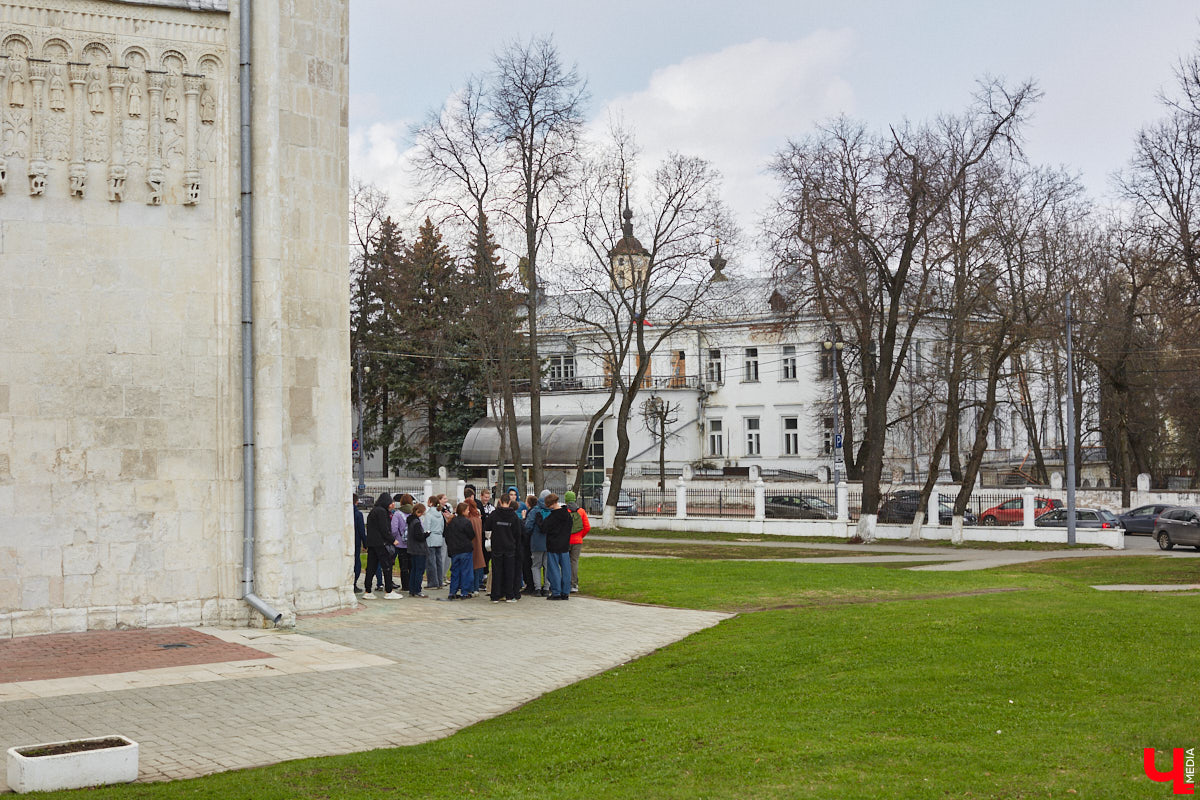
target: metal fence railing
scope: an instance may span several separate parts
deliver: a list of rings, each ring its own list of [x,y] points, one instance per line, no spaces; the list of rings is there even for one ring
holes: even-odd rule
[[[739,518],[753,518],[755,507],[755,493],[753,488],[726,488],[688,487],[687,508],[689,516]]]
[[[631,493],[637,499],[637,511],[639,515],[656,516],[665,516],[674,517],[677,509],[676,503],[677,499],[675,488],[660,489],[656,488],[641,489]]]

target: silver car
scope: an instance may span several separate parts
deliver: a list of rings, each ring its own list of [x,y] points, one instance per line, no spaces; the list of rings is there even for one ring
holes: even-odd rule
[[[1172,507],[1160,513],[1155,524],[1154,535],[1161,550],[1171,550],[1176,544],[1193,546],[1200,551],[1200,507]]]

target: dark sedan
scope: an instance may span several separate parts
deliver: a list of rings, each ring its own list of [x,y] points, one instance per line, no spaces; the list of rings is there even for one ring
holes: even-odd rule
[[[1076,508],[1076,528],[1087,528],[1113,529],[1121,527],[1121,523],[1117,516],[1110,511],[1102,509],[1086,508]],[[1035,525],[1039,527],[1067,527],[1067,508],[1056,508],[1044,513],[1035,520]]]
[[[837,508],[818,497],[805,495],[775,495],[766,497],[765,508],[766,518],[817,519],[837,519]]]
[[[1126,513],[1118,516],[1124,526],[1127,534],[1138,534],[1153,535],[1157,519],[1160,514],[1171,506],[1167,504],[1151,504],[1135,508]]]
[[[892,496],[880,506],[878,514],[878,522],[886,524],[911,524],[915,518],[917,511],[921,506],[919,502],[919,493],[906,493]],[[952,508],[945,503],[939,503],[939,524],[948,526],[952,524],[953,515]],[[977,517],[969,510],[964,513],[964,525],[977,525]]]

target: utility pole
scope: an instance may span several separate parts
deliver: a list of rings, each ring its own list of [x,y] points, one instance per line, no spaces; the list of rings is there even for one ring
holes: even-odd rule
[[[839,355],[844,346],[838,335],[836,327],[831,326],[831,338],[823,343],[825,349],[830,353],[832,360],[833,398],[834,405],[833,412],[834,445],[833,450],[833,484],[835,488],[840,485],[841,477],[841,467],[843,463],[842,452],[842,436],[840,430],[839,375]]]
[[[357,453],[358,461],[357,465],[358,493],[361,497],[365,491],[365,460],[366,456],[364,434],[364,422],[363,373],[362,354],[358,351],[356,358],[357,400],[358,419],[357,424],[357,437],[358,444]]]
[[[1069,291],[1066,295],[1066,341],[1067,363],[1066,373],[1067,391],[1067,430],[1066,469],[1067,491],[1067,544],[1073,546],[1076,542],[1076,471],[1075,456],[1076,442],[1074,411],[1075,397],[1073,378],[1072,317],[1071,295]]]

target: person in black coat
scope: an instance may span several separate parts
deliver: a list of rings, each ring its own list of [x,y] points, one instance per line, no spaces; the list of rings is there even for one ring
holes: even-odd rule
[[[424,529],[421,517],[427,508],[424,504],[416,503],[406,520],[407,530],[408,557],[410,561],[409,586],[409,595],[415,597],[427,597],[422,588],[428,551],[426,542],[428,535]]]
[[[365,519],[362,513],[358,508],[358,495],[354,493],[352,505],[354,521],[354,547],[353,556],[354,592],[359,594],[362,590],[358,587],[358,581],[362,571],[362,564],[360,555],[363,550],[366,531]]]
[[[466,502],[460,502],[456,508],[454,518],[447,524],[444,535],[451,562],[451,576],[448,600],[466,599],[474,593],[474,571],[473,566],[475,531],[473,526],[468,518],[469,506]]]
[[[492,580],[490,597],[493,603],[503,600],[516,601],[519,597],[520,578],[517,568],[517,552],[523,526],[515,511],[511,508],[510,497],[506,494],[499,497],[499,506],[489,515],[486,525],[491,534],[492,571]]]
[[[372,589],[372,580],[375,576],[378,567],[382,567],[386,591],[389,600],[402,596],[394,592],[392,569],[393,555],[388,552],[388,546],[395,547],[395,541],[392,536],[390,521],[390,509],[395,505],[392,497],[386,492],[380,492],[366,520],[366,532],[364,541],[368,553],[366,570],[364,599],[375,599]]]
[[[557,495],[551,494],[545,498],[545,504],[549,511],[541,522],[541,531],[546,535],[546,550],[547,570],[550,587],[549,600],[569,600],[571,573],[569,553],[572,519],[570,513],[560,502]]]

